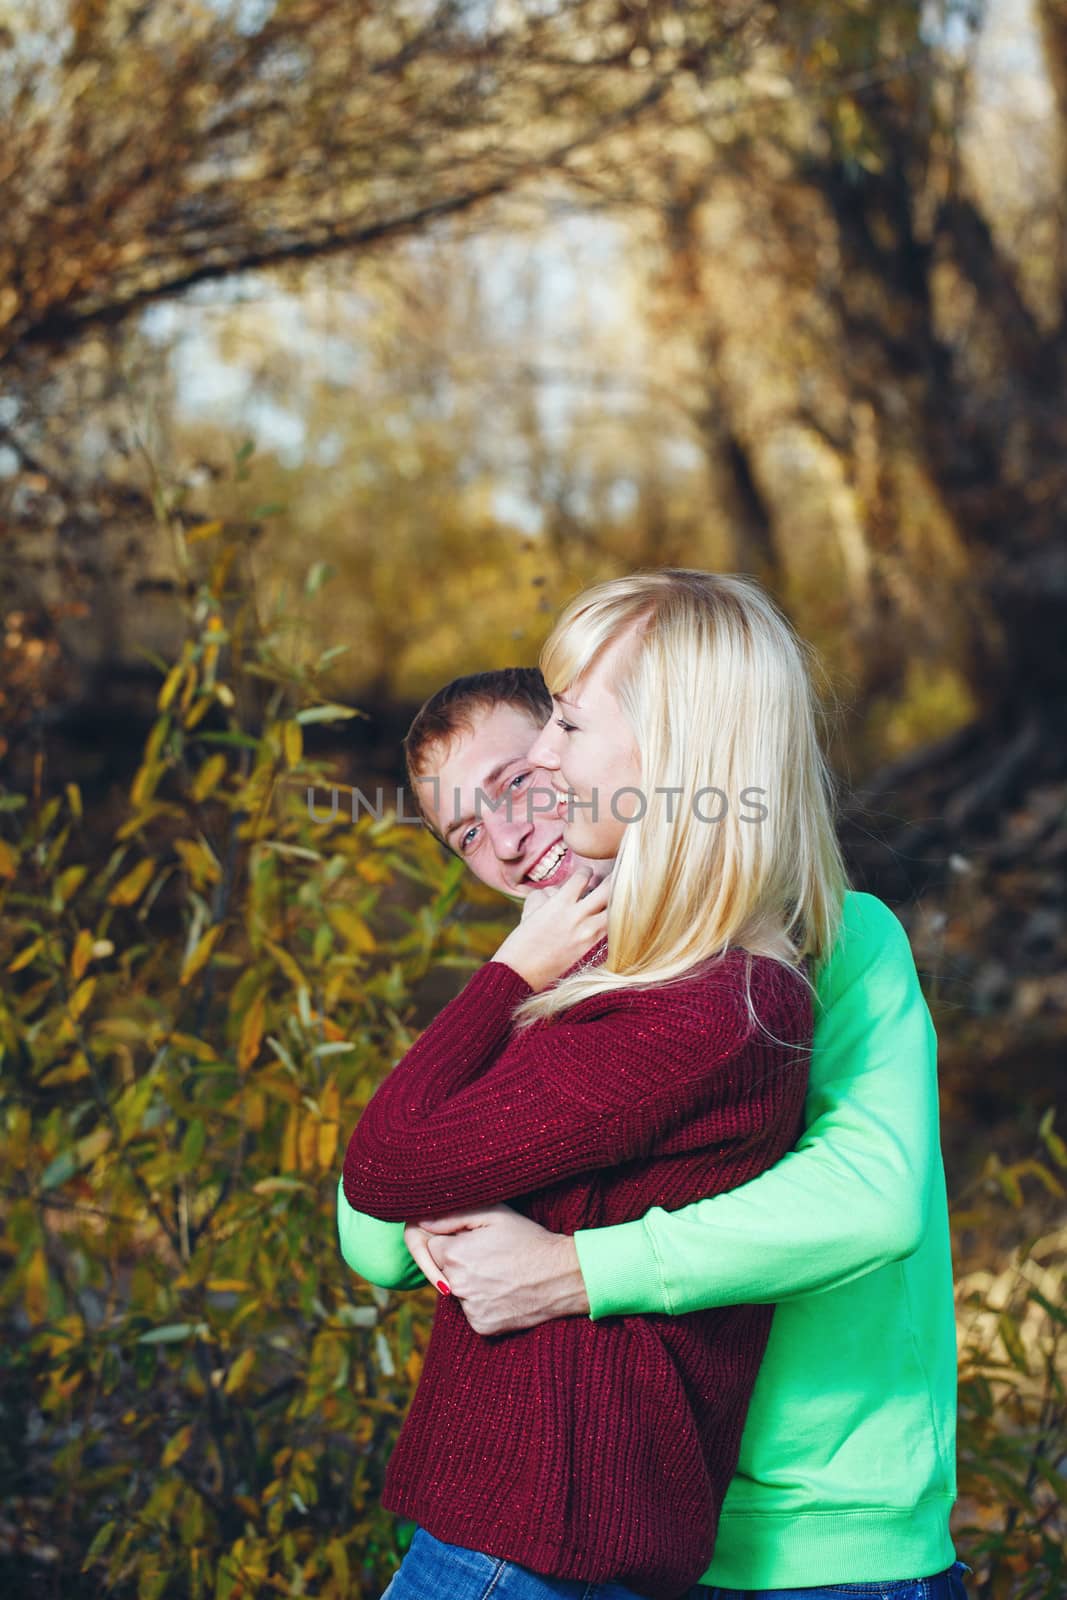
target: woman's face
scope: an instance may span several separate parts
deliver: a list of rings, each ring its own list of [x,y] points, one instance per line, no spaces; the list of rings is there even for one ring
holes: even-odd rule
[[[639,816],[644,808],[639,794],[624,791],[641,789],[640,757],[635,740],[611,687],[626,650],[632,647],[632,632],[626,633],[605,649],[589,671],[563,694],[553,697],[553,714],[528,753],[529,762],[548,771],[556,787],[564,793],[555,815],[563,821],[563,839],[575,854],[595,860],[615,858],[630,820]]]

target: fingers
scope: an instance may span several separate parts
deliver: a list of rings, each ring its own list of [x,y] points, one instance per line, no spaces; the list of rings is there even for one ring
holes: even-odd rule
[[[480,1225],[474,1218],[476,1214],[468,1212],[448,1214],[440,1217],[427,1219],[420,1219],[417,1225],[426,1232],[438,1234],[445,1234],[454,1233],[472,1228]]]
[[[595,911],[606,908],[609,902],[611,890],[611,873],[592,884],[580,898],[583,906],[590,911]]]
[[[540,907],[548,902],[555,894],[559,892],[556,888],[540,890],[533,890],[526,896],[520,920],[525,920],[531,915],[537,912]]]
[[[442,1270],[431,1254],[429,1246],[429,1235],[415,1224],[409,1223],[404,1228],[404,1241],[416,1264],[430,1282],[436,1286],[440,1292],[449,1292],[447,1285],[444,1291],[440,1287],[445,1281]]]
[[[583,899],[588,893],[592,892],[590,888],[594,875],[593,870],[585,866],[577,866],[571,873],[564,883],[557,891],[556,899],[561,903],[568,902],[573,903]]]

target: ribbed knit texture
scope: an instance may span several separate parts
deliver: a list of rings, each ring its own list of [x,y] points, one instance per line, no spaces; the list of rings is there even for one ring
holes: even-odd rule
[[[671,1209],[745,1183],[781,1158],[800,1135],[812,1025],[809,992],[800,977],[776,962],[733,953],[678,984],[594,996],[557,1017],[512,1035],[510,1015],[531,988],[505,963],[488,962],[428,1028],[374,1095],[349,1143],[343,1189],[351,1206],[387,1221],[438,1215],[452,1208],[505,1201],[556,1233],[641,1218],[652,1205]],[[568,1317],[513,1334],[485,1338],[472,1332],[457,1300],[440,1298],[421,1380],[386,1474],[382,1503],[444,1541],[512,1560],[545,1575],[594,1582],[614,1580],[656,1600],[675,1600],[700,1578],[711,1557],[720,1506],[736,1463],[745,1414],[769,1330],[772,1307],[737,1306],[676,1316]],[[759,1028],[753,1024],[746,1001],[746,968]]]

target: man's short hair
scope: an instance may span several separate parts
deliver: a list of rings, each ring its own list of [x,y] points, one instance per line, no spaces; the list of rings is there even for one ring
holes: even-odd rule
[[[552,714],[552,699],[537,667],[510,667],[455,678],[434,693],[418,711],[403,742],[408,779],[417,809],[432,833],[441,839],[436,824],[422,802],[423,785],[416,780],[426,775],[429,753],[438,746],[446,747],[460,734],[473,732],[476,715],[507,704],[526,712],[540,729]]]

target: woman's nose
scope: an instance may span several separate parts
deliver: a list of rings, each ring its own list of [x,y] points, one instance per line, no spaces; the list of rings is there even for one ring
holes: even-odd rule
[[[551,720],[540,732],[527,754],[527,761],[536,766],[557,771],[560,765],[559,755],[554,747],[552,724]]]

